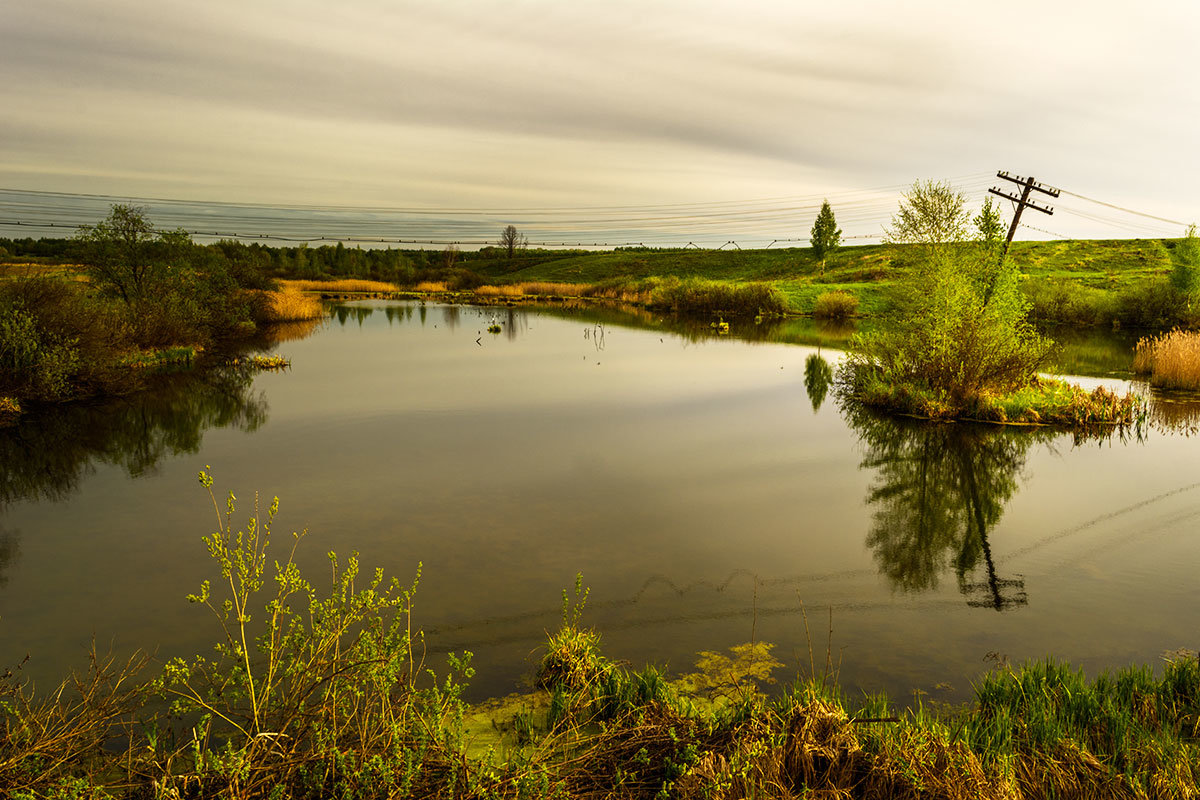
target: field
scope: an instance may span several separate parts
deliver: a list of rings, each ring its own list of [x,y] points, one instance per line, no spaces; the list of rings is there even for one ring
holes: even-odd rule
[[[784,296],[790,313],[812,314],[818,297],[831,290],[844,290],[859,300],[858,314],[876,315],[887,311],[897,280],[909,270],[907,250],[880,245],[845,247],[831,255],[824,271],[808,247],[752,250],[621,250],[585,253],[528,252],[513,258],[469,259],[463,264],[490,284],[516,284],[541,282],[609,287],[610,293],[622,285],[633,286],[646,279],[676,277],[738,282],[768,282]],[[1035,300],[1035,315],[1072,323],[1103,324],[1109,321],[1120,298],[1166,278],[1172,269],[1175,240],[1081,240],[1014,243],[1009,256],[1024,276],[1027,291]],[[1062,294],[1064,309],[1086,317],[1082,320],[1062,319],[1051,304]]]

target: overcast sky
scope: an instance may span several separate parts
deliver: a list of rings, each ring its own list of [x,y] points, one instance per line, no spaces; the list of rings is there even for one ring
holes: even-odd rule
[[[976,3],[963,0],[671,2],[608,0],[438,1],[367,0],[6,0],[0,31],[0,188],[246,202],[494,208],[694,203],[830,195],[930,178],[964,178],[977,191],[997,168],[1035,177],[1064,189],[1176,220],[1200,220],[1200,57],[1200,2],[1189,0]],[[1082,219],[1029,220],[1069,234]]]

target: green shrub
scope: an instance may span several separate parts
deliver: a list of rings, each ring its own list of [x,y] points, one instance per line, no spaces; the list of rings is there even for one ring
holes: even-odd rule
[[[781,315],[786,312],[786,300],[776,287],[763,283],[737,283],[690,278],[681,279],[672,277],[658,282],[652,288],[650,305],[665,307],[682,314],[737,316]]]
[[[844,320],[856,315],[859,303],[858,299],[853,295],[844,291],[836,290],[819,294],[814,302],[813,315],[818,318],[836,320]]]
[[[56,400],[68,393],[71,377],[79,366],[79,356],[73,342],[43,329],[33,314],[20,305],[0,306],[0,390],[36,399]]]
[[[1030,304],[1019,288],[1019,275],[1009,262],[997,262],[986,243],[964,243],[965,217],[962,195],[943,184],[916,184],[903,203],[888,235],[890,240],[920,243],[920,258],[905,283],[899,286],[898,310],[884,327],[855,337],[844,368],[846,396],[866,403],[878,394],[885,397],[905,393],[922,398],[920,403],[946,412],[937,416],[957,416],[978,398],[1010,392],[1031,383],[1051,353],[1052,344],[1036,332],[1027,317]]]

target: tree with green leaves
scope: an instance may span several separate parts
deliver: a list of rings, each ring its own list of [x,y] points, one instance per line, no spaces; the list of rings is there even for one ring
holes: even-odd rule
[[[1020,276],[1012,266],[992,258],[987,249],[967,241],[969,219],[963,195],[947,183],[918,182],[906,193],[887,233],[887,241],[917,247],[918,258],[906,281],[900,285],[899,309],[887,325],[855,338],[849,363],[851,396],[876,399],[884,406],[899,398],[923,398],[921,414],[957,417],[986,396],[1007,393],[1031,384],[1051,351],[1053,344],[1039,334],[1027,318],[1029,301],[1020,290]]]
[[[979,213],[972,220],[980,241],[988,248],[999,251],[1004,239],[1005,230],[1000,215],[999,207],[993,202],[992,197],[986,197]]]
[[[1197,226],[1193,224],[1187,228],[1185,235],[1175,247],[1174,258],[1174,264],[1170,278],[1171,283],[1177,292],[1190,302],[1200,291],[1200,239],[1197,235]]]
[[[835,217],[829,202],[825,200],[812,226],[810,240],[814,253],[820,261],[821,267],[821,274],[823,275],[827,259],[840,245],[841,230],[837,228]]]
[[[916,246],[921,251],[923,260],[930,263],[951,257],[968,236],[969,218],[963,194],[947,182],[927,180],[914,183],[902,196],[900,207],[890,226],[886,227],[884,239],[887,244]]]
[[[173,268],[178,266],[192,246],[190,238],[185,231],[159,231],[150,223],[144,207],[114,203],[107,217],[94,225],[80,226],[75,238],[78,248],[78,256],[93,284],[106,293],[117,296],[129,305],[157,292]]]

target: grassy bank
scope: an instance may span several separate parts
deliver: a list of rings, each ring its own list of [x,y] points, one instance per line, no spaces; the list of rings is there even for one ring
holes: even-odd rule
[[[851,363],[839,374],[839,392],[843,400],[881,411],[932,420],[961,420],[1008,424],[1038,424],[1083,429],[1093,426],[1128,426],[1145,418],[1146,410],[1136,396],[1130,393],[1120,395],[1102,386],[1090,391],[1064,381],[1040,378],[1023,387],[1007,392],[981,392],[961,401],[919,383],[902,383],[885,380],[878,372],[866,366]]]
[[[913,267],[913,248],[872,245],[843,247],[830,255],[824,269],[810,248],[775,248],[752,250],[722,250],[629,248],[610,251],[524,250],[509,258],[492,248],[459,254],[450,262],[438,251],[402,250],[367,251],[341,247],[275,248],[226,242],[201,248],[213,261],[271,277],[312,280],[312,291],[387,291],[379,288],[355,289],[329,282],[362,279],[411,288],[423,283],[442,285],[444,291],[464,291],[488,284],[507,292],[507,286],[541,284],[606,287],[606,291],[636,293],[643,280],[669,278],[767,284],[782,296],[788,314],[813,314],[819,296],[833,290],[845,291],[858,301],[857,313],[876,316],[887,312],[893,303],[897,286]],[[1195,313],[1168,291],[1170,274],[1179,266],[1181,239],[1119,239],[1015,242],[1009,257],[1023,277],[1022,289],[1033,302],[1034,320],[1080,326],[1155,328],[1196,324]],[[27,267],[7,267],[10,271],[69,270],[73,255],[65,242],[55,249],[48,240],[36,242],[39,251],[59,256],[25,257],[16,243],[10,243],[11,260],[25,260]],[[558,288],[531,293],[570,295],[579,290]]]
[[[407,584],[361,570],[357,557],[330,556],[330,572],[319,585],[300,574],[293,557],[302,537],[271,542],[278,499],[234,528],[235,500],[217,501],[209,474],[200,474],[211,495],[215,526],[205,541],[214,573],[188,598],[213,625],[217,648],[194,658],[172,658],[159,667],[140,654],[123,661],[96,655],[89,670],[48,693],[35,694],[20,682],[19,664],[0,678],[0,782],[13,798],[419,798],[446,797],[537,798],[592,797],[703,798],[843,796],[876,798],[1189,797],[1200,791],[1200,671],[1194,654],[1177,654],[1160,670],[1132,668],[1091,678],[1053,660],[997,670],[980,677],[973,700],[961,707],[898,705],[879,695],[853,699],[839,691],[835,675],[811,658],[806,673],[767,693],[782,667],[764,641],[698,654],[695,670],[679,676],[616,664],[602,653],[600,634],[583,623],[588,594],[579,578],[573,593],[563,590],[562,625],[546,642],[532,693],[471,707],[461,697],[474,672],[470,653],[449,656],[446,670],[436,674],[424,661],[425,642],[412,608],[421,573]]]

